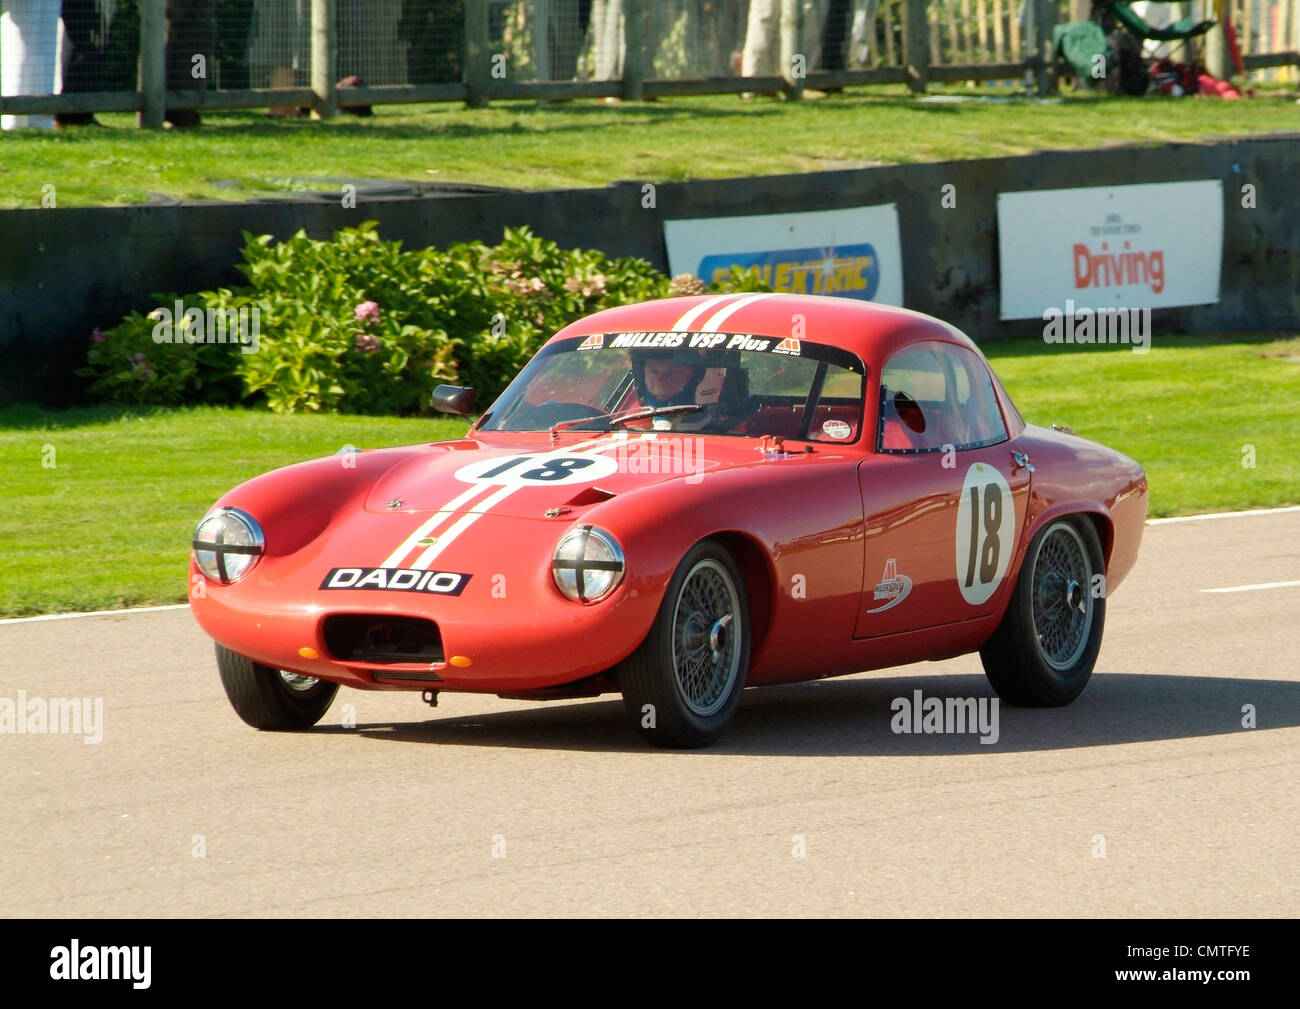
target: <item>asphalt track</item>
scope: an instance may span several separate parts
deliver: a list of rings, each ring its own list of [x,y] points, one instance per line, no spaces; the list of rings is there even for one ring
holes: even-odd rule
[[[209,642],[184,609],[0,625],[0,696],[103,698],[102,743],[67,734],[0,734],[0,916],[876,915],[1293,916],[1300,914],[1300,640],[1300,584],[1212,594],[1203,589],[1292,582],[1300,577],[1300,511],[1148,526],[1138,567],[1109,601],[1105,639],[1094,680],[1074,705],[1054,710],[1000,709],[998,742],[985,746],[973,735],[894,734],[890,701],[911,695],[992,696],[975,656],[750,693],[721,743],[708,751],[662,752],[646,748],[627,725],[618,698],[543,704],[446,693],[435,711],[413,694],[342,692],[319,728],[303,734],[259,734],[236,719],[220,687]],[[1254,705],[1258,727],[1242,728],[1243,705]],[[355,705],[356,728],[342,727],[345,703]]]

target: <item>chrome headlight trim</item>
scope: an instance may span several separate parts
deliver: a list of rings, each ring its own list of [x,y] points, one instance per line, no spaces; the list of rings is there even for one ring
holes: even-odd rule
[[[192,543],[195,562],[206,577],[224,584],[230,584],[243,578],[265,551],[265,538],[261,526],[252,515],[239,508],[222,507],[211,511],[201,520],[196,528]],[[233,539],[228,535],[232,531],[236,535]]]
[[[626,566],[623,550],[613,535],[598,527],[590,525],[578,525],[566,532],[557,545],[551,563],[552,576],[557,589],[568,599],[585,604],[597,602],[606,597],[621,583]]]

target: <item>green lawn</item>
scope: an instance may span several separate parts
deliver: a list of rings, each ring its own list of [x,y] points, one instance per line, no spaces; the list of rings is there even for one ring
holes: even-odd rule
[[[1136,354],[1128,347],[1069,349],[1029,340],[990,344],[983,348],[1026,420],[1040,424],[1062,423],[1081,435],[1124,452],[1143,465],[1148,475],[1151,517],[1300,504],[1300,336],[1219,336],[1154,336],[1150,353]],[[1254,445],[1254,468],[1243,465],[1248,445]]]
[[[103,407],[52,412],[33,407],[0,410],[0,470],[7,479],[0,520],[0,616],[184,601],[188,539],[198,518],[218,496],[235,484],[277,466],[334,452],[345,444],[375,448],[455,437],[466,429],[463,421],[335,416],[285,416],[240,409],[132,411]],[[1152,515],[1300,504],[1300,339],[1156,336],[1150,354],[1138,355],[1126,348],[1084,349],[1050,347],[1033,340],[987,347],[996,369],[1027,419],[1044,425],[1059,421],[1142,462],[1150,478]],[[1242,467],[1244,445],[1255,446],[1255,468]]]
[[[157,194],[183,198],[236,200],[316,188],[337,191],[340,185],[310,179],[402,179],[423,182],[467,182],[524,188],[601,186],[618,179],[678,180],[805,172],[830,168],[1023,154],[1044,149],[1096,147],[1125,142],[1146,144],[1298,129],[1300,113],[1290,90],[1262,90],[1255,99],[1232,101],[1068,95],[1059,103],[925,103],[909,98],[902,86],[877,86],[791,103],[764,97],[712,96],[630,104],[578,101],[566,103],[498,103],[483,111],[456,105],[380,106],[369,121],[346,115],[328,123],[268,118],[262,111],[207,113],[202,128],[185,131],[145,131],[135,128],[133,114],[100,114],[101,127],[15,131],[0,136],[0,207],[40,207],[44,185],[53,184],[57,206],[133,204]],[[933,87],[932,94],[1008,97],[1011,88]]]
[[[0,468],[7,480],[0,515],[0,616],[185,601],[188,541],[199,517],[231,486],[276,467],[333,453],[347,443],[364,449],[458,437],[468,426],[456,419],[407,419],[343,416],[274,415],[263,411],[208,408],[148,411],[101,407],[56,411],[20,406],[0,411]],[[53,468],[42,466],[53,448]]]

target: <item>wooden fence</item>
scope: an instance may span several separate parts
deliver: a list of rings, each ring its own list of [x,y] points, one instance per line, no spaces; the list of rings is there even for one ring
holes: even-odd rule
[[[121,111],[138,111],[141,126],[161,128],[167,110],[207,110],[289,106],[310,107],[318,118],[330,118],[342,107],[400,103],[463,102],[480,108],[493,100],[522,99],[620,98],[634,100],[664,96],[779,91],[796,99],[804,89],[905,82],[913,92],[924,92],[930,82],[1028,80],[1040,95],[1055,90],[1050,45],[1052,27],[1061,20],[1087,17],[1086,0],[874,0],[874,36],[863,45],[864,57],[849,59],[849,69],[798,71],[804,11],[802,0],[781,0],[780,73],[761,76],[652,77],[646,42],[647,8],[654,0],[622,0],[621,73],[611,80],[500,80],[489,33],[489,0],[464,0],[463,81],[338,88],[337,0],[311,0],[310,86],[233,89],[166,90],[166,0],[139,0],[139,90],[0,97],[0,113],[17,115]],[[1290,73],[1300,65],[1298,0],[1228,0],[1248,71],[1282,67]]]

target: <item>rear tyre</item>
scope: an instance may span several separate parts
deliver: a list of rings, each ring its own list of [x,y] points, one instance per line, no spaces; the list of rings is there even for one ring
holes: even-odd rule
[[[1048,707],[1069,704],[1083,691],[1092,673],[1102,639],[1105,611],[1104,592],[1093,594],[1093,576],[1104,573],[1104,560],[1095,527],[1085,516],[1052,521],[1031,541],[1004,619],[979,653],[989,682],[1002,700],[1015,706]]]
[[[672,577],[653,626],[642,645],[617,668],[626,710],[641,734],[654,745],[671,748],[698,748],[712,744],[733,716],[743,691],[748,667],[750,643],[749,612],[742,574],[729,552],[716,540],[704,540],[689,551]]]
[[[254,662],[217,644],[215,648],[220,677],[227,696],[236,712],[245,723],[257,729],[285,731],[309,728],[317,723],[330,707],[338,690],[338,684],[271,668]]]

